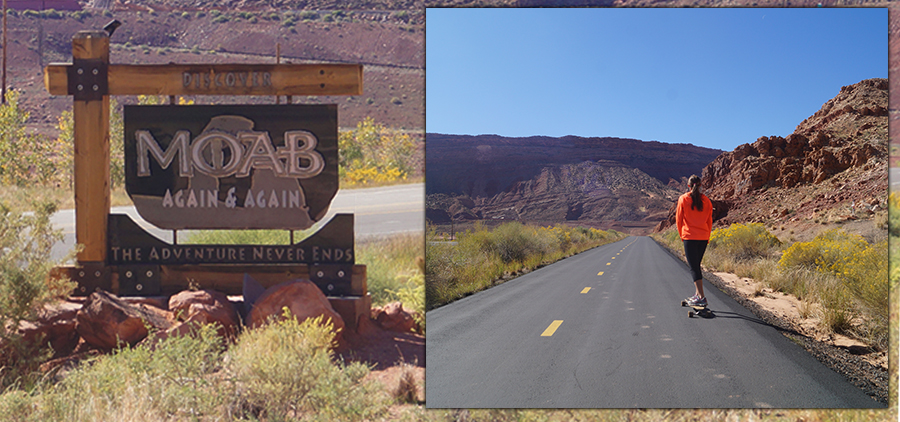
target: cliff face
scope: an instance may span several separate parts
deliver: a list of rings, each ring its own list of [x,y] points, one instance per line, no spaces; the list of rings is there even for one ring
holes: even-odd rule
[[[437,224],[466,220],[506,220],[548,223],[574,221],[587,225],[609,227],[614,221],[618,228],[641,230],[652,228],[665,214],[683,187],[684,178],[697,173],[721,151],[682,144],[668,144],[616,138],[547,137],[507,138],[493,135],[467,136],[428,134],[426,141],[426,189],[427,195],[426,218]]]
[[[806,219],[833,221],[860,218],[856,212],[865,208],[872,214],[882,206],[887,187],[888,131],[888,79],[868,79],[853,85],[842,87],[838,95],[824,104],[821,109],[798,125],[794,132],[785,138],[778,136],[763,136],[753,143],[740,145],[733,151],[723,153],[703,169],[702,186],[708,196],[719,203],[718,210],[723,216],[719,224],[750,221],[771,223],[796,222]],[[658,228],[663,229],[674,223],[674,208]]]

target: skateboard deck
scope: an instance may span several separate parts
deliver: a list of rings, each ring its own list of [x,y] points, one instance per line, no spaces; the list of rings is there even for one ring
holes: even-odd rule
[[[684,307],[686,306],[692,308],[688,313],[689,318],[693,318],[695,315],[706,318],[714,316],[713,315],[712,311],[707,308],[707,306],[699,306],[691,305],[687,304],[687,302],[683,300],[680,304]]]

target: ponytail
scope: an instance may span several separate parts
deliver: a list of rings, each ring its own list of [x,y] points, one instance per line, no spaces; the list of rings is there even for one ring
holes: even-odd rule
[[[692,175],[689,179],[688,184],[691,189],[690,193],[692,201],[691,210],[695,209],[699,211],[703,211],[703,203],[700,191],[700,179],[697,175]]]

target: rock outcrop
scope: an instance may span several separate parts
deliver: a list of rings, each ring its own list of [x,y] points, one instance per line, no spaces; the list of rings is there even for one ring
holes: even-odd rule
[[[847,208],[831,215],[854,213],[857,206],[879,204],[887,188],[888,130],[888,79],[868,79],[853,85],[842,87],[838,95],[824,104],[821,109],[798,125],[794,133],[787,136],[763,136],[751,144],[742,144],[732,151],[723,153],[702,170],[702,186],[705,193],[725,211],[719,215],[721,225],[735,222],[789,220],[799,213],[808,216],[838,207]],[[668,218],[657,226],[658,230],[674,224],[674,208]]]

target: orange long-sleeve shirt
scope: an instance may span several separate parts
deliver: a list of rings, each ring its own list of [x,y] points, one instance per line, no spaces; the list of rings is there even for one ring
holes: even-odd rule
[[[709,240],[712,229],[712,204],[708,197],[701,193],[701,199],[703,203],[703,209],[700,211],[690,208],[693,202],[690,193],[686,193],[679,197],[676,209],[676,225],[682,240]]]

